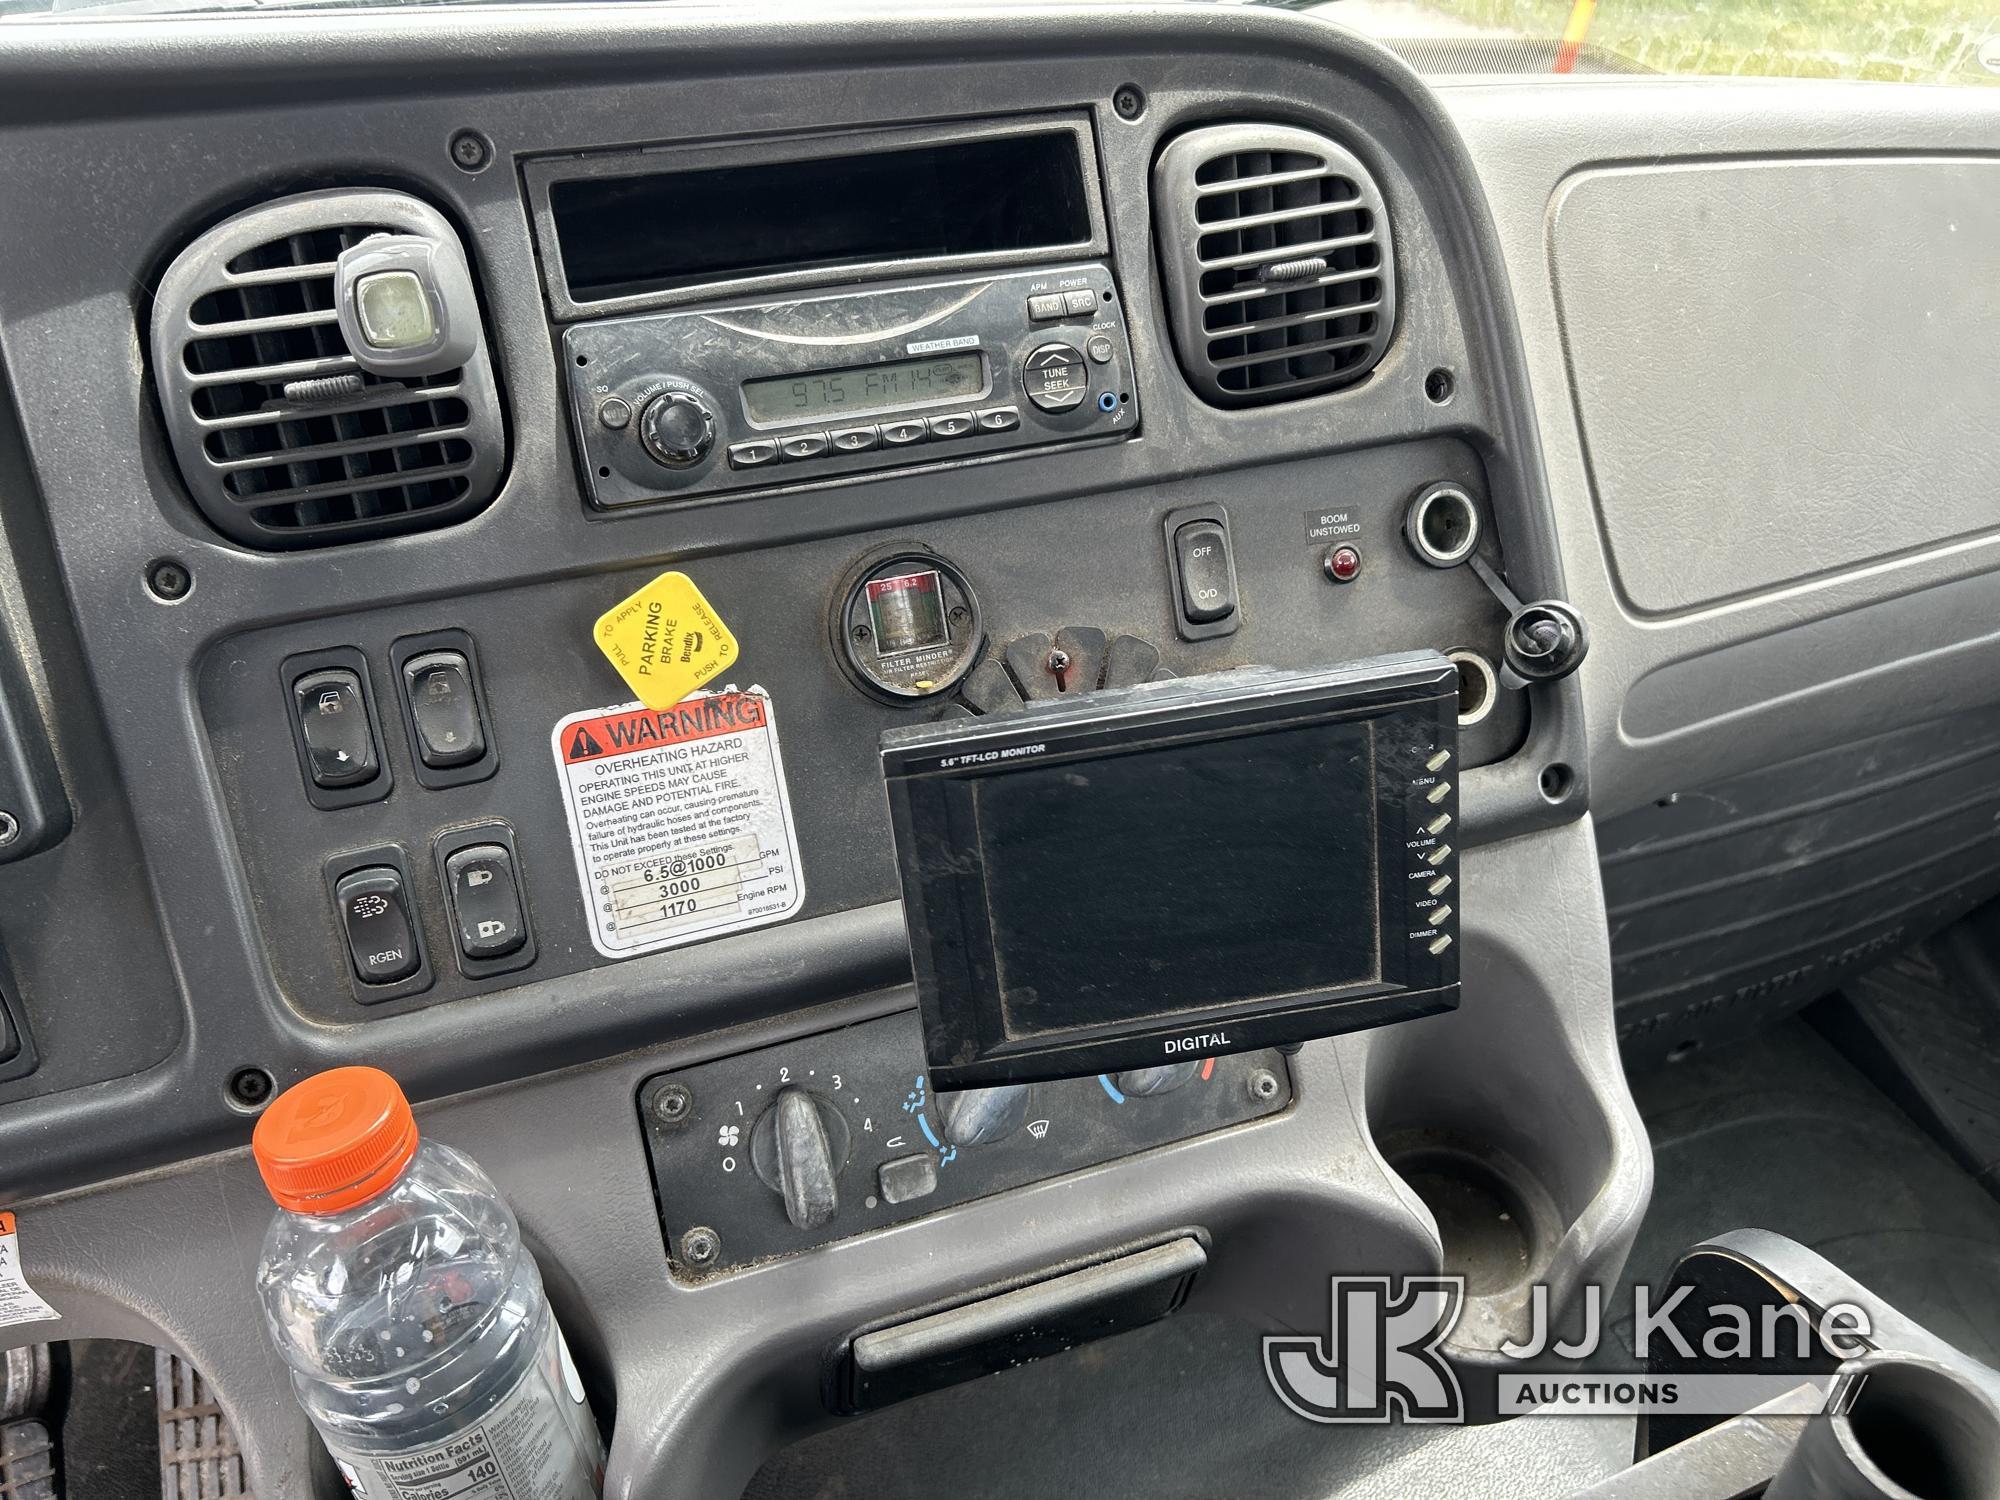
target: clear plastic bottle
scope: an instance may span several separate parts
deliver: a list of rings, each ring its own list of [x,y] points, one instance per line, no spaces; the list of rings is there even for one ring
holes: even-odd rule
[[[420,1140],[410,1106],[393,1078],[377,1069],[334,1069],[300,1082],[273,1101],[255,1127],[252,1152],[279,1209],[265,1237],[257,1284],[272,1340],[292,1370],[295,1393],[356,1495],[377,1500],[596,1500],[601,1488],[604,1450],[576,1371],[512,1212],[476,1163],[441,1143]]]

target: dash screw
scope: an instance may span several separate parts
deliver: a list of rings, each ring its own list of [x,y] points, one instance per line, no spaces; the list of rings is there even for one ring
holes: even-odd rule
[[[475,131],[469,129],[459,131],[452,137],[449,148],[452,159],[457,166],[468,172],[479,172],[487,166],[491,158],[491,149],[484,137]]]
[[[684,1085],[672,1084],[660,1090],[654,1099],[653,1110],[658,1121],[665,1125],[676,1126],[685,1122],[691,1112],[692,1098],[690,1091]]]
[[[694,1227],[682,1236],[681,1249],[683,1260],[690,1266],[703,1266],[713,1263],[720,1254],[719,1238],[713,1230],[706,1227]]]
[[[1249,1092],[1254,1101],[1268,1102],[1276,1098],[1280,1091],[1280,1083],[1276,1075],[1267,1070],[1260,1069],[1251,1074],[1248,1081]]]
[[[171,559],[159,559],[149,566],[145,579],[148,590],[160,601],[170,603],[179,601],[190,593],[192,586],[191,574],[185,566]]]

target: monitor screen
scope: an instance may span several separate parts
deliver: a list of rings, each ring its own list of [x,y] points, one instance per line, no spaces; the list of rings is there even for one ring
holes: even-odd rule
[[[990,774],[971,783],[1003,1030],[1013,1040],[1366,982],[1381,978],[1374,745],[1370,721],[1315,723]]]

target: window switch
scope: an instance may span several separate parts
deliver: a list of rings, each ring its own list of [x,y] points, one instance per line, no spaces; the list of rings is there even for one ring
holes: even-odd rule
[[[420,757],[425,766],[435,769],[457,767],[479,760],[486,752],[486,737],[470,669],[464,655],[454,651],[434,651],[412,657],[402,665],[402,677]]]
[[[369,866],[343,875],[335,885],[336,904],[355,976],[366,985],[389,985],[405,980],[416,974],[422,962],[401,872],[391,866]]]
[[[375,779],[382,766],[359,675],[350,669],[332,668],[303,674],[293,682],[294,706],[313,783],[324,790],[357,787]]]
[[[477,962],[499,959],[519,951],[526,939],[526,925],[510,850],[498,844],[479,844],[454,852],[445,861],[446,894],[452,910],[457,944],[462,957]]]
[[[1214,521],[1197,521],[1179,527],[1174,539],[1179,568],[1181,614],[1188,623],[1200,625],[1225,620],[1236,612],[1234,572],[1229,554],[1228,535],[1222,525]]]

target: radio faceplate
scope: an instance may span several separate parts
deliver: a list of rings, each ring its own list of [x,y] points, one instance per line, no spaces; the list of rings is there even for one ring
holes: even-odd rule
[[[1139,412],[1120,294],[1107,264],[1092,261],[1044,269],[913,282],[782,300],[660,312],[574,325],[562,339],[573,412],[592,500],[604,508],[757,491],[893,468],[951,462],[1058,442],[1129,437],[1138,431]]]

